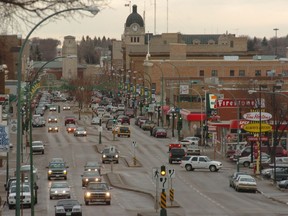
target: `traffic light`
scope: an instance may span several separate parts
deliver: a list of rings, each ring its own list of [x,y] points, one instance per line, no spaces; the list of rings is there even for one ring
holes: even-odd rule
[[[116,124],[116,118],[114,118],[113,121],[114,124]]]
[[[178,130],[182,130],[182,119],[181,115],[179,115],[177,124],[177,128]]]
[[[166,174],[166,168],[163,164],[160,169],[162,170],[160,172],[161,176],[165,176]]]

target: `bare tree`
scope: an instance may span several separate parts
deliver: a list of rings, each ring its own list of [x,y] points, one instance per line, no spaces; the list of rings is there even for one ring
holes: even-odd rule
[[[24,27],[28,28],[35,25],[39,19],[43,19],[49,15],[62,10],[76,8],[83,8],[87,7],[92,6],[102,7],[107,6],[109,0],[0,0],[0,17],[1,23],[0,32],[4,33],[13,30],[20,30]],[[71,16],[68,15],[77,13],[83,16],[88,16],[87,14],[78,10],[76,11],[71,11],[64,14],[59,14],[58,19],[60,15],[66,18]]]

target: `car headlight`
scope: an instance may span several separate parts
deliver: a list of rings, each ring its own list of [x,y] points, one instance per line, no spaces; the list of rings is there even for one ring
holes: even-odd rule
[[[48,173],[49,175],[52,174],[52,170],[48,170]]]
[[[59,213],[65,213],[65,209],[61,206],[62,207],[56,207],[56,212]]]
[[[55,129],[56,130],[58,130],[57,126]]]
[[[86,131],[84,131],[84,134],[86,134]]]
[[[88,171],[91,171],[91,169],[88,169]]]
[[[120,156],[117,154],[114,156],[117,158]]]
[[[97,182],[101,180],[98,178],[95,179],[96,183]]]
[[[110,197],[110,192],[106,192],[105,196],[108,197]]]
[[[51,121],[50,117],[48,120],[49,121]]]
[[[53,192],[56,194],[59,192],[57,190]]]
[[[79,206],[75,206],[77,207],[73,207],[72,212],[81,212],[81,207]]]
[[[65,195],[66,191],[64,189],[62,193],[64,193]]]
[[[67,174],[67,170],[65,170],[64,169],[63,174]]]
[[[87,182],[90,180],[87,178],[84,180]]]
[[[104,158],[106,158],[106,155],[101,156]]]
[[[51,126],[50,128],[49,126],[49,130],[52,130]]]
[[[86,192],[85,196],[88,197],[92,196],[91,195],[91,193],[90,192]]]

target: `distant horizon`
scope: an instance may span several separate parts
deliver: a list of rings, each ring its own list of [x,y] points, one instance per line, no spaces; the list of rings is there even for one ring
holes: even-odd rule
[[[138,13],[142,16],[145,24],[145,33],[150,32],[154,34],[170,33],[195,34],[223,34],[227,32],[239,36],[247,36],[251,38],[257,37],[262,39],[265,37],[269,40],[277,35],[278,38],[287,36],[288,22],[286,21],[288,16],[285,8],[288,8],[288,0],[276,0],[272,1],[268,0],[256,0],[252,1],[242,0],[221,0],[217,1],[203,0],[199,1],[193,0],[182,0],[180,5],[178,0],[157,1],[156,10],[156,18],[154,15],[155,7],[153,0],[134,0],[130,1],[126,0],[109,0],[110,4],[109,7],[104,8],[94,17],[82,17],[75,15],[75,17],[68,19],[60,18],[51,22],[47,22],[35,30],[30,38],[37,37],[44,39],[50,38],[63,41],[64,37],[68,35],[75,36],[77,41],[80,41],[82,37],[90,36],[91,38],[104,36],[111,39],[121,40],[121,36],[124,32],[124,25],[131,10],[131,5],[136,4]],[[20,34],[14,32],[8,32],[8,34]],[[130,8],[124,5],[131,3]],[[23,38],[28,32],[21,34]],[[278,28],[277,32],[273,29]]]

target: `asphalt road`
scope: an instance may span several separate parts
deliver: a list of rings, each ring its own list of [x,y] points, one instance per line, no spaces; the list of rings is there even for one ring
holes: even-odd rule
[[[35,207],[35,215],[54,215],[54,206],[58,200],[49,200],[48,190],[51,182],[47,180],[47,171],[46,167],[50,159],[54,157],[63,157],[69,166],[68,181],[71,186],[72,198],[76,198],[82,203],[83,215],[93,215],[106,216],[110,215],[125,216],[136,215],[141,212],[145,215],[159,215],[159,207],[154,200],[153,196],[159,195],[159,190],[156,194],[156,182],[152,177],[152,169],[159,167],[164,164],[168,167],[175,169],[176,175],[169,183],[175,189],[175,202],[181,207],[173,208],[167,208],[168,215],[185,215],[189,216],[193,215],[206,216],[210,215],[223,216],[236,216],[259,215],[269,216],[278,215],[287,215],[287,205],[276,202],[259,193],[255,194],[251,193],[238,193],[228,186],[228,176],[232,174],[235,170],[235,164],[225,163],[223,169],[216,173],[212,173],[209,171],[200,171],[188,172],[183,169],[177,164],[168,165],[168,144],[174,140],[174,138],[158,139],[151,137],[148,131],[144,131],[136,126],[132,119],[131,126],[132,133],[131,138],[121,137],[113,141],[112,132],[104,129],[102,135],[102,144],[99,144],[98,127],[90,125],[91,115],[82,115],[78,124],[86,126],[88,131],[88,137],[76,137],[66,132],[63,119],[65,115],[71,115],[72,111],[61,111],[61,113],[53,113],[60,118],[60,129],[59,133],[48,133],[46,128],[33,128],[33,140],[43,140],[45,143],[45,155],[34,155],[34,164],[38,168],[39,202]],[[133,188],[137,188],[146,193],[141,193],[136,191],[126,190],[115,187],[111,190],[112,196],[111,206],[100,204],[85,206],[83,199],[84,190],[81,186],[81,180],[80,176],[83,171],[83,167],[86,161],[91,160],[97,160],[100,162],[101,155],[97,152],[107,145],[114,145],[119,148],[121,157],[119,164],[104,164],[102,169],[104,175],[111,173],[121,176],[121,184]],[[3,211],[3,215],[15,215],[15,211],[4,207]],[[136,167],[127,165],[132,164],[132,158],[135,156],[139,162]],[[23,209],[23,215],[30,215],[30,209]],[[167,190],[167,205],[170,206],[169,195]],[[204,151],[203,154],[211,154],[210,150]],[[217,155],[216,155],[216,160],[224,160]],[[132,141],[136,142],[136,147],[132,146]],[[11,158],[11,168],[14,161]],[[78,118],[78,112],[74,115]],[[45,115],[49,114],[48,110]]]

